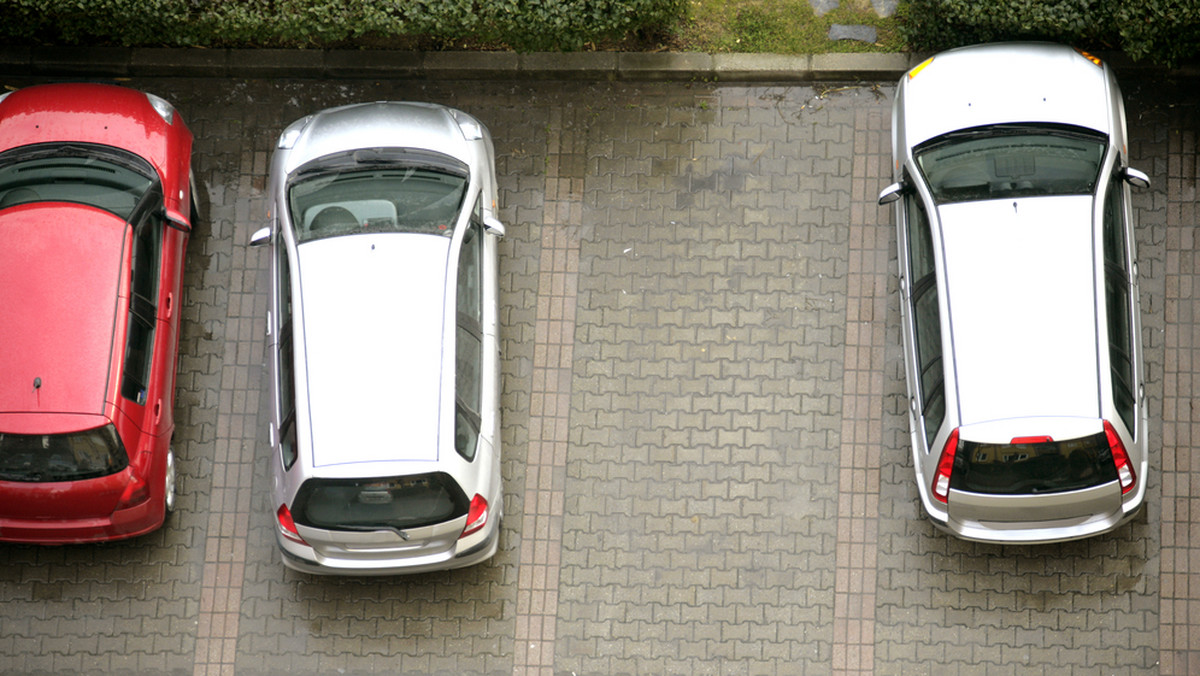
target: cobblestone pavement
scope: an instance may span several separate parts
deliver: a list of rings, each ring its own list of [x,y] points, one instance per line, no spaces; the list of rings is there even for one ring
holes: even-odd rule
[[[1150,173],[1155,187],[1136,196],[1149,396],[1156,440],[1148,508],[1130,527],[1083,542],[1040,547],[977,545],[941,536],[921,516],[908,457],[891,212],[874,204],[889,176],[891,83],[776,87],[702,83],[567,83],[138,79],[127,83],[173,99],[197,136],[196,163],[210,214],[196,229],[189,250],[175,445],[180,459],[180,508],[166,529],[133,542],[70,548],[0,547],[0,672],[9,673],[943,674],[1194,674],[1200,672],[1199,469],[1192,463],[1197,379],[1195,221],[1200,105],[1168,82],[1126,82],[1134,164]],[[283,125],[320,107],[378,99],[432,100],[467,109],[488,123],[496,140],[503,220],[502,285],[505,514],[500,552],[489,564],[449,573],[385,579],[323,579],[285,571],[275,550],[267,495],[263,345],[267,259],[245,243],[265,219],[263,197],[269,154]]]

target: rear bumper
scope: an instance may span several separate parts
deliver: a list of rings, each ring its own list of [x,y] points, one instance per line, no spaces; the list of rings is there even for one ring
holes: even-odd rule
[[[276,528],[276,537],[284,565],[293,570],[314,575],[379,576],[417,574],[472,566],[490,559],[498,549],[500,525],[499,520],[489,525],[486,536],[472,545],[460,540],[454,548],[438,554],[382,560],[374,558],[368,560],[322,557],[312,548],[284,538]]]
[[[1136,517],[1143,507],[1144,501],[1140,499],[1137,503],[1129,505],[1119,513],[1097,516],[1087,520],[1071,522],[1039,522],[1033,527],[1027,522],[1006,527],[1002,524],[990,523],[947,521],[944,512],[940,515],[927,510],[927,515],[937,528],[956,537],[970,541],[993,544],[1049,544],[1082,539],[1103,534],[1117,529]]]
[[[78,519],[30,519],[0,518],[0,542],[50,545],[77,544],[118,540],[135,537],[157,530],[163,525],[165,513],[161,502],[153,499],[132,508],[115,512],[110,517]]]

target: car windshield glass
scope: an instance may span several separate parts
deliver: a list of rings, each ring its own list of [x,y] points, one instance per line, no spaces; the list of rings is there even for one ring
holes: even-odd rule
[[[416,476],[367,479],[311,479],[302,486],[293,502],[292,511],[296,523],[326,530],[357,530],[406,529],[443,523],[467,514],[469,503],[455,480],[444,472]]]
[[[14,149],[0,154],[0,209],[33,202],[67,202],[87,204],[113,213],[125,220],[129,218],[143,196],[155,182],[155,173],[149,164],[136,156],[114,148],[85,144],[45,144]]]
[[[112,424],[106,426],[76,433],[44,435],[28,435],[0,433],[0,480],[28,482],[52,482],[81,480],[106,476],[123,470],[128,464],[127,454]]]
[[[1076,127],[1036,125],[992,125],[953,132],[922,144],[915,149],[916,160],[937,204],[1031,196],[1093,194],[1106,147],[1106,137],[1100,133]]]
[[[423,233],[452,236],[467,186],[466,176],[448,172],[435,167],[386,165],[317,172],[293,181],[289,188],[289,203],[291,218],[300,243],[321,238],[360,233],[387,232]]]
[[[976,493],[1009,495],[1051,493],[1082,489],[1118,480],[1116,470],[1105,432],[1086,437],[1061,441],[1040,441],[1032,443],[991,444],[966,442],[955,456],[950,485],[952,489]]]

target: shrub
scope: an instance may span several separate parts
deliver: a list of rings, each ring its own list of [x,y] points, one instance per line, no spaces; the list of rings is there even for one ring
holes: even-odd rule
[[[1129,56],[1136,59],[1146,58],[1163,63],[1174,65],[1182,61],[1195,58],[1200,52],[1200,3],[1195,0],[1146,0],[1142,2],[1117,2],[1114,14],[1114,23],[1124,49]]]
[[[1196,0],[1046,0],[908,0],[899,10],[901,36],[910,48],[917,51],[935,51],[978,42],[1029,39],[1057,41],[1092,49],[1123,49],[1130,57],[1170,65],[1200,55],[1200,3]]]
[[[577,50],[589,42],[655,34],[683,20],[685,9],[684,0],[365,0],[357,3],[340,0],[0,0],[0,36],[9,43],[78,44],[111,44],[129,46],[329,47],[366,37],[420,38],[443,44],[458,41],[492,42],[520,50]]]

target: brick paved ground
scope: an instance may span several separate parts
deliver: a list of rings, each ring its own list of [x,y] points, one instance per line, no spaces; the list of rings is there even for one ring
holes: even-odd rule
[[[1148,510],[1127,529],[1085,542],[1041,547],[996,547],[964,543],[939,534],[920,516],[907,445],[890,211],[873,203],[888,174],[890,82],[880,87],[749,87],[700,83],[442,83],[142,79],[130,83],[173,99],[198,136],[196,166],[208,188],[209,218],[197,227],[189,253],[177,419],[181,501],[168,529],[133,542],[70,549],[0,546],[0,673],[485,673],[490,674],[1197,673],[1200,623],[1193,442],[1196,328],[1194,238],[1199,104],[1190,98],[1162,100],[1169,85],[1127,83],[1134,164],[1154,178],[1154,189],[1137,195],[1146,353],[1156,450]],[[496,138],[503,219],[510,225],[501,250],[505,513],[500,552],[492,562],[467,570],[394,579],[322,579],[284,571],[275,551],[267,489],[262,349],[266,258],[245,243],[265,218],[262,193],[269,155],[282,125],[320,107],[377,99],[433,100],[464,108],[487,122]]]

